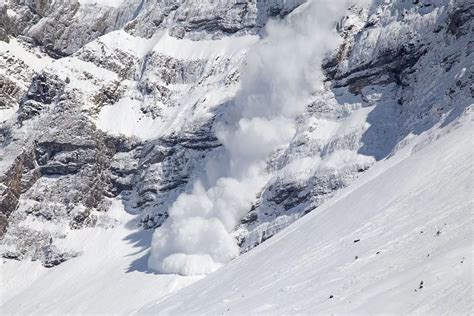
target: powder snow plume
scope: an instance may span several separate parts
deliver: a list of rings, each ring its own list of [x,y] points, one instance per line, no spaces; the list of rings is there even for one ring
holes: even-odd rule
[[[216,127],[217,135],[226,152],[207,166],[208,179],[194,183],[192,192],[180,195],[169,210],[169,219],[154,233],[148,266],[159,273],[172,273],[184,275],[199,275],[211,273],[239,255],[239,248],[234,237],[230,233],[249,210],[258,193],[264,185],[269,176],[265,171],[265,159],[277,149],[288,145],[296,131],[295,119],[303,110],[309,96],[322,85],[321,63],[324,57],[339,46],[340,39],[335,30],[335,23],[345,14],[347,7],[355,1],[341,0],[315,0],[301,6],[283,21],[270,21],[266,27],[266,36],[249,52],[241,71],[241,88],[235,99],[234,105],[225,121]]]

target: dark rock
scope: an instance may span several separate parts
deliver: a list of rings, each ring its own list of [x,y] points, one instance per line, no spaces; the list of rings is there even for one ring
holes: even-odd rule
[[[242,224],[249,224],[257,221],[258,219],[258,214],[254,212],[255,213],[248,213],[241,221]]]
[[[468,32],[472,32],[472,26],[470,30],[469,27],[468,22],[472,22],[474,18],[474,5],[471,1],[467,1],[461,5],[457,6],[454,11],[449,14],[448,20],[448,24],[447,29],[450,34],[454,35],[459,38],[460,36],[468,34]]]
[[[36,259],[39,259],[44,267],[51,268],[79,255],[79,253],[73,251],[71,252],[65,252],[60,250],[55,245],[49,245],[42,248]]]
[[[418,289],[422,289],[424,287],[424,283],[422,280],[419,285]]]

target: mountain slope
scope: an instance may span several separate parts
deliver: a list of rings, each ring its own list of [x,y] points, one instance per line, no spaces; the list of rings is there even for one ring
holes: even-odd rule
[[[339,303],[342,297],[356,297],[347,288],[364,293],[357,301],[365,311],[379,308],[368,297],[384,302],[382,308],[397,311],[388,301],[393,290],[400,310],[439,312],[433,298],[404,296],[397,277],[422,276],[413,266],[429,267],[432,257],[414,251],[434,251],[450,260],[450,252],[469,259],[464,241],[473,237],[464,228],[471,215],[459,216],[471,201],[472,188],[466,189],[466,177],[473,172],[469,159],[473,126],[469,116],[474,102],[474,5],[471,0],[316,0],[198,1],[96,0],[41,1],[33,0],[0,0],[0,309],[10,312],[96,312],[157,311],[186,299],[186,304],[171,311],[227,311],[219,300],[228,300],[230,311],[258,311],[259,300],[274,304],[279,298],[292,308],[317,311],[357,310]],[[433,287],[433,294],[451,310],[468,311],[470,304],[463,299],[472,289],[472,275],[463,268],[459,289],[453,285],[457,277]],[[156,273],[207,274],[245,252],[235,263],[160,304],[164,296],[202,278]],[[187,299],[208,286],[217,306],[196,300],[196,308]],[[407,281],[413,294],[427,293],[433,281],[424,277],[422,290]],[[461,300],[458,306],[443,296],[441,286]],[[307,278],[323,285],[312,287],[298,283]],[[358,209],[356,218],[343,206],[350,204]],[[433,267],[445,271],[443,261],[434,261]],[[366,236],[354,244],[353,231]],[[459,177],[448,177],[446,164]],[[235,284],[235,297],[225,284]],[[238,289],[254,293],[254,300]],[[330,306],[322,303],[331,294]],[[232,281],[243,276],[245,284]],[[385,280],[374,289],[377,279]]]
[[[107,227],[96,227],[70,232],[68,239],[64,239],[57,246],[84,250],[82,254],[73,260],[69,260],[52,269],[46,268],[35,262],[25,261],[19,262],[11,260],[3,263],[0,267],[0,302],[2,314],[73,313],[122,313],[126,310],[140,307],[148,301],[151,295],[158,298],[192,283],[202,277],[184,277],[172,275],[162,275],[146,273],[146,261],[141,258],[147,250],[147,242],[151,237],[151,231],[136,232],[135,228],[136,217],[127,213],[119,200],[113,200],[108,216],[113,217],[113,224],[109,223]],[[37,229],[62,230],[54,225],[39,227],[37,223],[29,223]]]
[[[152,301],[137,312],[142,313],[191,314],[241,314],[256,313],[279,314],[302,313],[388,313],[467,314],[473,311],[472,291],[473,263],[473,187],[472,183],[473,169],[473,115],[464,119],[464,125],[451,127],[452,131],[448,135],[424,135],[425,142],[429,142],[429,136],[436,140],[421,146],[409,146],[390,159],[380,163],[318,210],[295,223],[278,235],[215,273],[151,307]]]
[[[470,114],[442,131],[428,132],[412,140],[394,156],[378,164],[317,211],[309,214],[280,233],[206,278],[146,273],[146,260],[142,256],[147,250],[147,239],[151,238],[150,233],[133,230],[136,217],[125,212],[119,200],[114,200],[109,214],[116,223],[108,228],[95,227],[77,231],[62,246],[84,249],[84,254],[53,269],[47,269],[33,262],[8,261],[1,266],[2,286],[0,295],[3,313],[116,313],[223,314],[264,313],[274,314],[299,313],[391,313],[468,314],[472,309],[473,211],[472,187],[473,165],[473,120]],[[17,275],[13,278],[3,279],[6,275]],[[175,293],[163,299],[170,291]],[[66,244],[72,240],[77,244]]]

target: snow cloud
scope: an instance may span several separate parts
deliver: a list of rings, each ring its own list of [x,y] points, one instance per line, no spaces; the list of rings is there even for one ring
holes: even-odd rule
[[[321,87],[323,77],[321,67],[323,58],[331,51],[337,48],[341,40],[335,30],[335,23],[342,17],[353,0],[314,0],[301,6],[283,21],[270,21],[266,27],[266,36],[248,54],[241,71],[241,88],[227,117],[216,127],[217,136],[224,146],[226,152],[219,161],[213,161],[218,167],[210,165],[208,172],[214,180],[206,179],[194,183],[192,192],[181,194],[170,209],[168,220],[154,233],[151,253],[148,263],[149,267],[157,272],[187,275],[209,274],[239,255],[239,248],[231,232],[250,209],[253,202],[269,176],[265,171],[265,159],[274,151],[289,144],[296,131],[295,119],[303,110],[310,95]]]

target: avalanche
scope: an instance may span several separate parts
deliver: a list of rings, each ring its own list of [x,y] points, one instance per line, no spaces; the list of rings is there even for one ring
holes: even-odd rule
[[[95,0],[42,1],[0,0],[0,314],[357,314],[472,314],[473,196],[473,41],[474,7],[471,0],[392,1],[269,0],[261,1],[209,0],[195,1]]]
[[[322,88],[322,77],[321,65],[325,56],[340,44],[340,39],[335,29],[335,24],[346,12],[349,1],[334,1],[316,0],[303,5],[283,22],[270,21],[266,26],[267,37],[250,51],[241,70],[241,86],[230,114],[223,123],[219,121],[216,134],[226,150],[221,158],[213,160],[206,171],[213,174],[214,179],[197,180],[191,193],[183,193],[170,208],[168,220],[155,231],[149,262],[149,268],[161,273],[176,273],[184,275],[198,275],[213,272],[237,256],[239,251],[236,241],[230,234],[241,219],[248,211],[269,177],[265,170],[265,161],[274,151],[288,146],[296,131],[295,118],[302,113],[313,91]],[[209,184],[205,189],[203,183]]]
[[[376,165],[348,188],[340,192],[316,212],[311,213],[268,241],[200,281],[158,302],[154,300],[134,312],[140,314],[229,314],[233,315],[252,314],[409,314],[466,315],[472,313],[474,306],[472,289],[473,281],[473,183],[473,114],[442,130],[436,130],[412,139],[392,157]]]

